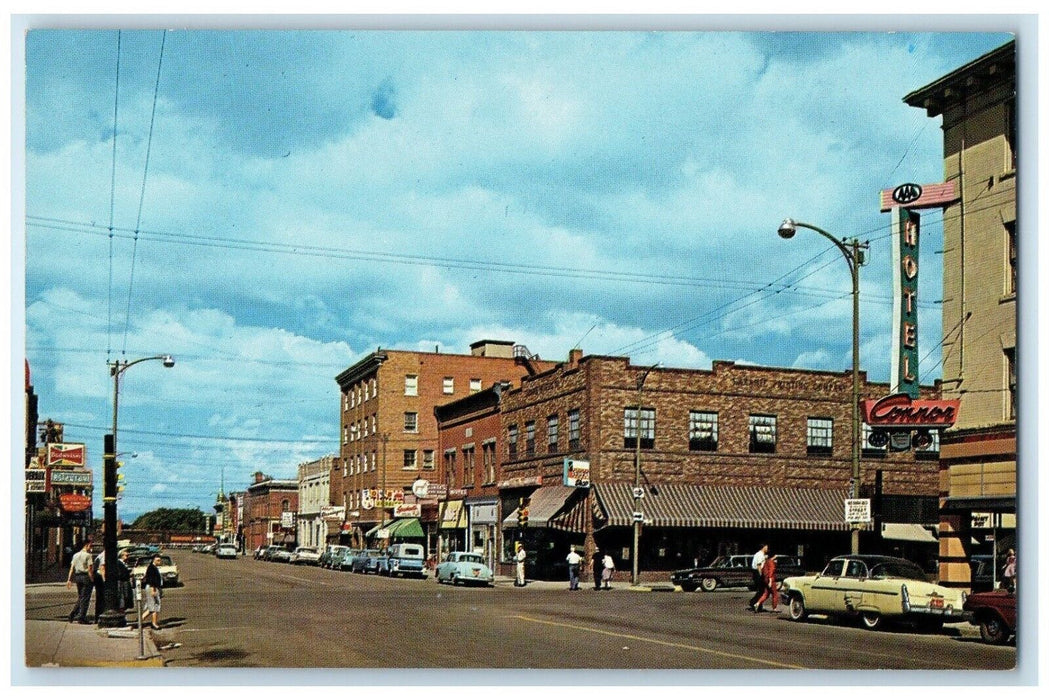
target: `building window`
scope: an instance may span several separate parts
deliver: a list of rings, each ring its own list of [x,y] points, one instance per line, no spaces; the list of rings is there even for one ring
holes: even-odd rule
[[[716,451],[718,444],[718,412],[689,411],[689,450],[694,451]]]
[[[775,453],[776,445],[776,417],[769,415],[750,415],[749,420],[749,452],[754,453]]]
[[[471,394],[480,392],[482,388],[482,380],[479,378],[471,378],[469,382],[469,388]]]
[[[484,479],[484,484],[493,484],[496,480],[496,471],[495,467],[496,459],[495,453],[496,445],[495,440],[491,440],[482,444],[483,457]]]
[[[1006,289],[1005,291],[1007,295],[1015,295],[1016,291],[1017,273],[1015,221],[1005,223],[1007,260]]]
[[[372,396],[377,398],[378,394],[377,389],[377,379],[373,377],[370,381],[371,387],[371,392]]]
[[[1008,149],[1006,167],[1008,171],[1016,171],[1016,133],[1015,100],[1010,100],[1005,103],[1006,118],[1005,129],[1006,142]]]
[[[655,409],[642,407],[640,413],[640,433],[638,427],[638,411],[637,407],[624,409],[624,446],[636,448],[638,443],[638,438],[640,434],[640,448],[645,449],[653,449],[654,445],[656,416]]]
[[[472,445],[467,447],[462,447],[463,459],[463,487],[472,487],[476,482],[476,476],[475,449]]]
[[[444,451],[444,464],[445,476],[449,489],[457,488],[456,485],[456,476],[455,453],[454,449]]]
[[[347,444],[349,441],[349,426],[344,424],[343,429],[343,444]]]
[[[376,471],[377,465],[377,452],[373,451],[371,454],[371,471]]]
[[[517,455],[518,431],[517,424],[508,426],[508,439],[507,437],[508,455],[509,459],[516,459]]]
[[[343,477],[347,477],[348,475],[348,460],[345,458],[342,459],[343,465]]]
[[[1007,400],[1006,411],[1006,415],[1007,419],[1014,420],[1016,416],[1016,393],[1017,389],[1016,382],[1015,348],[1007,348],[1003,350],[1006,362]]]
[[[405,449],[403,452],[403,470],[417,470],[417,454],[416,450],[411,450]]]
[[[414,433],[418,432],[418,414],[415,412],[404,412],[404,432]]]
[[[434,450],[423,450],[423,458],[422,469],[432,471],[435,465],[434,460]]]
[[[527,458],[535,455],[535,425],[534,421],[530,421],[525,424],[525,429],[526,433],[525,438],[525,450]]]
[[[807,453],[811,455],[830,455],[833,451],[833,420],[828,418],[815,418],[809,417],[807,423]]]
[[[371,431],[373,434],[377,433],[377,418],[376,414],[372,414],[371,419]]]
[[[574,452],[580,448],[580,413],[578,409],[573,409],[568,412],[568,429],[569,449]]]
[[[877,447],[871,443],[871,437],[874,431],[870,425],[863,423],[861,430],[861,452],[863,457],[884,457],[887,452],[887,443]]]
[[[559,424],[559,419],[557,415],[548,416],[547,437],[548,452],[553,453],[557,452],[557,448]]]
[[[445,377],[443,380],[443,393],[447,395],[454,394],[454,377]]]
[[[349,397],[348,393],[343,393],[343,410],[345,411],[349,409]]]
[[[349,405],[352,409],[352,407],[356,406],[357,400],[356,401],[357,395],[357,391],[356,387],[351,387],[349,394]]]
[[[412,375],[405,375],[404,386],[404,392],[406,396],[418,396],[418,375],[410,374]]]

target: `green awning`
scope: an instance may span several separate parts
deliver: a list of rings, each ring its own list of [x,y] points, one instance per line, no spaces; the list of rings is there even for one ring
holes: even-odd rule
[[[424,538],[425,535],[420,522],[418,518],[409,518],[396,520],[374,527],[365,534],[366,537],[374,537],[383,528],[387,529],[390,539],[395,538]]]

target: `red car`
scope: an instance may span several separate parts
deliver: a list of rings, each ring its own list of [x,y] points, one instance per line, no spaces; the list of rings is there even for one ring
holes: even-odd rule
[[[982,637],[985,642],[998,645],[1004,644],[1015,634],[1016,624],[1015,604],[1016,598],[1013,592],[1003,589],[974,593],[969,596],[964,604],[964,609],[972,614],[974,623],[979,625]]]

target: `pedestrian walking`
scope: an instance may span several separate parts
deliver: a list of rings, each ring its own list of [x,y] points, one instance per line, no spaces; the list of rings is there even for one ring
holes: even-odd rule
[[[752,556],[751,565],[752,583],[755,592],[748,604],[747,608],[752,611],[756,611],[757,607],[757,602],[765,591],[764,581],[762,571],[767,558],[768,548],[768,544],[763,544],[759,550]]]
[[[763,611],[763,605],[765,600],[771,597],[772,601],[772,612],[778,612],[779,600],[779,593],[776,581],[776,560],[774,556],[767,556],[762,570],[763,586],[763,591],[754,608],[755,613]]]
[[[128,564],[128,559],[129,555],[127,550],[122,550],[118,555],[117,561],[114,573],[117,583],[117,607],[121,610],[127,610],[134,607],[134,599],[131,581],[131,570]]]
[[[1015,592],[1016,588],[1017,564],[1017,559],[1014,549],[1010,548],[1007,553],[1006,563],[1003,570],[1003,587],[1010,591]]]
[[[569,579],[569,590],[579,590],[580,572],[582,557],[576,550],[575,546],[572,545],[566,559],[568,563]]]
[[[603,568],[601,578],[604,590],[611,590],[611,582],[613,578],[615,570],[615,564],[611,554],[605,554],[602,560],[602,564]]]
[[[105,580],[106,568],[104,563],[99,565],[96,558],[96,567],[92,579],[95,597],[94,616],[95,624],[98,624],[105,609]]]
[[[144,599],[143,614],[139,621],[140,626],[144,626],[147,614],[151,616],[151,627],[155,630],[159,630],[158,618],[161,607],[161,603],[163,582],[158,568],[162,561],[161,557],[157,554],[147,567],[141,583]]]
[[[525,570],[525,563],[527,556],[526,552],[520,542],[515,543],[516,551],[514,558],[516,566],[516,571],[515,586],[522,587],[526,585]]]
[[[67,589],[76,584],[78,597],[76,604],[68,616],[69,622],[77,622],[81,624],[88,624],[86,618],[91,596],[93,584],[94,566],[90,551],[92,542],[89,538],[83,542],[79,550],[72,556],[67,581]]]
[[[594,590],[601,590],[601,578],[603,567],[603,557],[600,549],[596,549],[592,557],[592,570],[594,585]]]

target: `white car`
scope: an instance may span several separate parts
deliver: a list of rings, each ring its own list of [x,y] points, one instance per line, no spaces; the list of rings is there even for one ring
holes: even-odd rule
[[[316,548],[303,546],[295,549],[290,558],[290,563],[295,564],[318,565],[319,561],[320,555]]]
[[[238,551],[236,546],[232,544],[220,544],[216,549],[215,556],[220,559],[236,559],[238,555]]]
[[[149,563],[157,556],[161,559],[158,569],[165,587],[174,587],[179,585],[179,573],[178,568],[169,555],[157,555],[140,557],[137,563],[132,569],[132,575],[137,579],[141,579],[145,574],[146,569]]]

